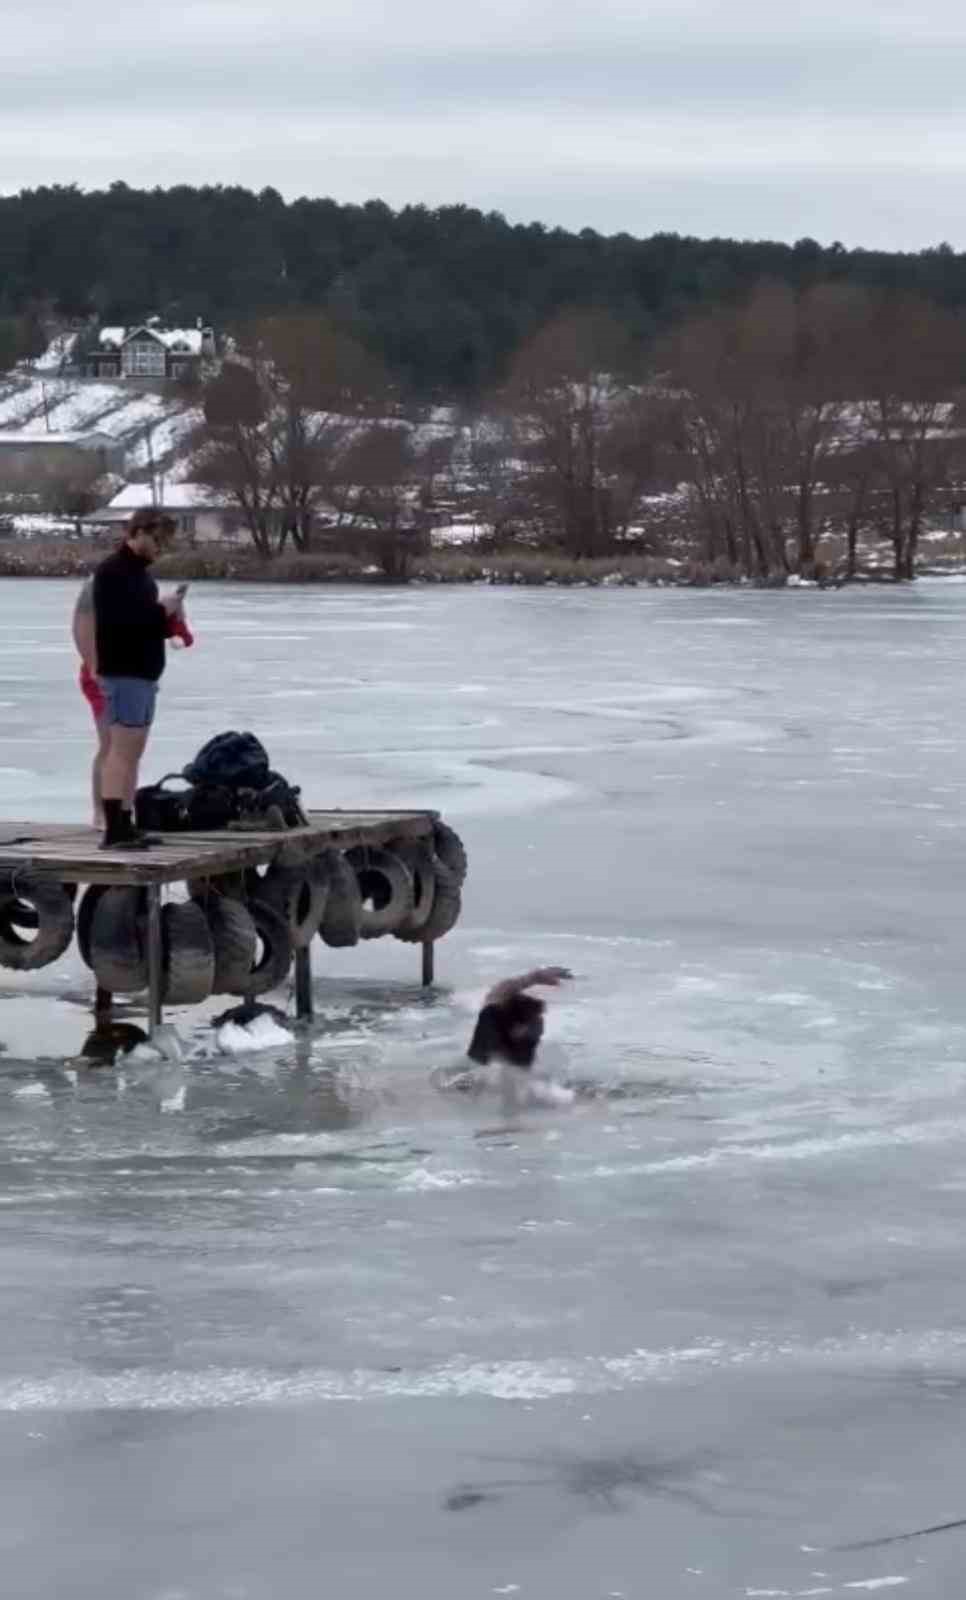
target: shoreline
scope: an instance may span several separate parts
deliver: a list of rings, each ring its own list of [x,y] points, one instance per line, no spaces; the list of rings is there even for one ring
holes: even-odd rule
[[[580,560],[551,553],[507,550],[472,554],[459,550],[436,551],[414,558],[403,575],[389,576],[380,567],[347,553],[283,554],[267,562],[248,550],[182,549],[159,560],[154,570],[161,581],[222,582],[299,586],[346,585],[393,587],[449,585],[462,586],[620,588],[641,587],[775,589],[832,589],[897,584],[890,571],[878,563],[865,566],[851,578],[832,571],[808,580],[793,573],[753,579],[691,560],[635,555]],[[29,544],[0,544],[0,578],[35,579],[84,579],[107,552],[105,544],[76,540],[31,540]],[[966,573],[966,565],[959,556],[947,562],[927,561],[916,571],[916,577],[952,577]]]

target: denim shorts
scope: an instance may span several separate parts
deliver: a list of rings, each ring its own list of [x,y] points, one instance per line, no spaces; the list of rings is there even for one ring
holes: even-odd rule
[[[146,728],[150,726],[154,717],[158,686],[156,682],[138,678],[104,676],[99,680],[106,698],[106,709],[105,718],[108,725],[118,725],[134,728]]]

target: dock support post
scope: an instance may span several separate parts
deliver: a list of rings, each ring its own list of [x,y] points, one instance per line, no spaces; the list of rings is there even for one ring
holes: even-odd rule
[[[421,946],[422,955],[421,978],[423,987],[430,987],[434,981],[435,963],[434,958],[435,946],[433,941],[424,941]]]
[[[153,1033],[162,1023],[162,984],[163,980],[162,961],[161,912],[160,885],[151,883],[147,888],[147,955],[149,1002],[149,1034]]]
[[[312,1017],[314,1009],[312,987],[311,947],[308,945],[295,951],[295,988],[296,1014],[299,1019]]]

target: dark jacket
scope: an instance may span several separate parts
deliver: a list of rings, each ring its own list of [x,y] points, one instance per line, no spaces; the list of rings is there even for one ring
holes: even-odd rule
[[[148,564],[126,544],[101,563],[94,573],[93,590],[98,675],[112,677],[132,677],[155,682],[164,672],[167,613],[159,601],[157,585],[149,574]]]

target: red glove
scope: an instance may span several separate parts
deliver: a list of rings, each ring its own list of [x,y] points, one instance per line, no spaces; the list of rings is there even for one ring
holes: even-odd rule
[[[184,646],[189,647],[194,644],[194,637],[183,615],[173,613],[168,616],[166,634],[167,638],[178,638]]]

